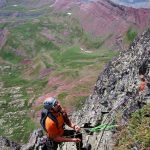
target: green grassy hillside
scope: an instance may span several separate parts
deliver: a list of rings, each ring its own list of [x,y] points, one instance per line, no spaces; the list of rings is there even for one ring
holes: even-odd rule
[[[132,150],[134,147],[134,145],[138,145],[139,146],[141,150],[145,150],[144,149],[148,150],[150,146],[150,127],[149,129],[150,121],[150,105],[146,105],[141,109],[133,113],[131,118],[126,126],[122,127],[117,136],[117,140],[116,144],[114,148],[114,150],[127,149]]]
[[[5,35],[0,37],[2,42],[0,52],[0,97],[0,126],[1,124],[0,134],[22,143],[27,142],[30,132],[39,126],[39,112],[42,107],[42,102],[37,100],[39,97],[48,93],[56,95],[60,100],[63,106],[71,110],[73,105],[73,109],[80,108],[88,95],[91,92],[100,71],[106,63],[114,57],[117,53],[102,46],[105,41],[106,40],[101,37],[95,39],[83,31],[77,20],[72,17],[62,13],[61,14],[53,12],[46,7],[41,10],[24,10],[27,8],[17,8],[17,11],[22,12],[22,16],[12,18],[12,17],[6,19],[0,26],[1,31],[8,31]],[[3,13],[14,11],[14,8],[9,7],[9,9],[2,9]]]

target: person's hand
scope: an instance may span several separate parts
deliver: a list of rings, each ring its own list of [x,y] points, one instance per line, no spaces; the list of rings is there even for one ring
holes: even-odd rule
[[[81,139],[77,138],[73,138],[72,141],[72,142],[76,142],[77,143],[81,142]]]
[[[82,129],[77,125],[75,125],[74,128],[75,131],[78,132]]]

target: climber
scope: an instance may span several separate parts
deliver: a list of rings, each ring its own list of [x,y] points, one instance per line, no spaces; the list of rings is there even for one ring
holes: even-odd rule
[[[139,92],[143,92],[146,86],[146,81],[143,75],[141,75],[140,78],[140,83],[138,88]]]
[[[57,150],[58,145],[62,143],[60,142],[75,142],[76,144],[77,150],[90,150],[92,145],[88,144],[84,147],[83,146],[82,139],[82,135],[80,132],[80,127],[71,122],[69,118],[68,117],[67,113],[63,110],[59,102],[53,97],[49,97],[45,99],[44,104],[44,109],[47,110],[48,113],[46,118],[45,121],[45,127],[49,140],[53,141],[53,146],[52,150]],[[68,130],[64,129],[64,125],[68,125],[69,127],[73,129],[74,130]]]

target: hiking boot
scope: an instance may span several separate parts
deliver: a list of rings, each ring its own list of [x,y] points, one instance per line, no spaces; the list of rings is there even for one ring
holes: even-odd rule
[[[80,150],[91,150],[91,144],[86,144],[86,146],[85,146]]]

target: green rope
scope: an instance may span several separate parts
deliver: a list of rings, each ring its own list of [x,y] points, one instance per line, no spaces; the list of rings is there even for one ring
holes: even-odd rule
[[[98,126],[93,128],[89,129],[90,132],[96,132],[101,131],[106,129],[107,130],[113,129],[114,128],[118,126],[116,125],[112,125],[102,124]]]

